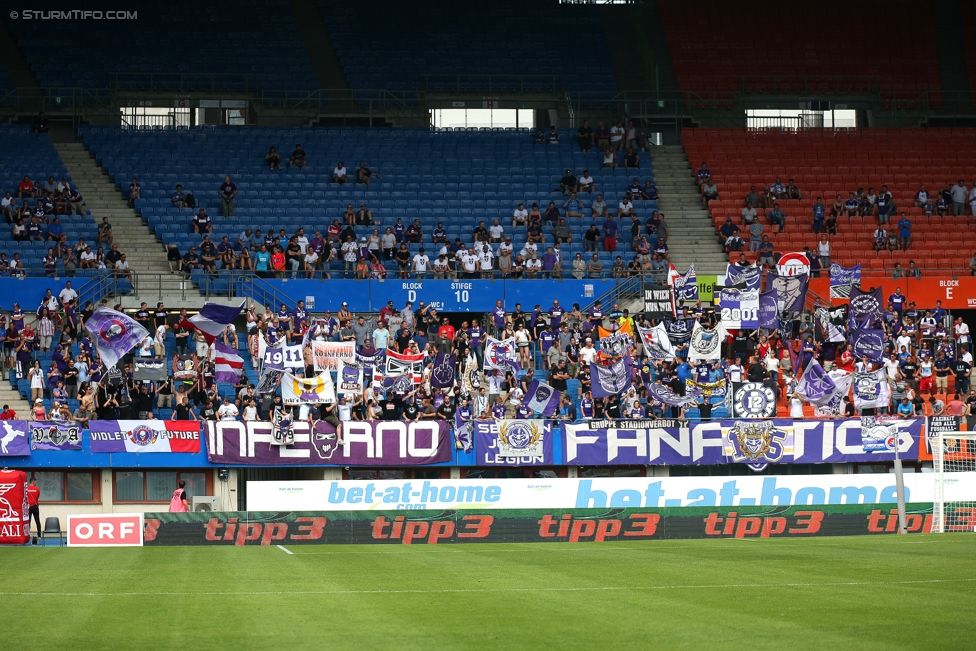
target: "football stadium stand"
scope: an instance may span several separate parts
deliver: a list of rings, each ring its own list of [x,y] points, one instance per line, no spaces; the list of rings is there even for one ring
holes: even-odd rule
[[[779,202],[787,216],[785,229],[781,234],[769,226],[765,207],[755,206],[777,251],[815,250],[818,237],[813,230],[813,205],[820,196],[829,211],[837,196],[844,201],[859,190],[880,192],[886,184],[897,208],[885,230],[896,228],[901,212],[906,212],[912,226],[909,250],[873,250],[874,235],[879,223],[875,214],[838,217],[837,234],[829,236],[835,252],[832,260],[848,267],[858,262],[876,274],[892,274],[896,263],[906,270],[911,259],[926,272],[949,274],[967,270],[976,244],[976,227],[969,214],[962,216],[940,215],[936,207],[939,192],[962,179],[971,187],[976,174],[976,162],[971,153],[976,141],[976,129],[881,129],[813,130],[806,132],[755,132],[742,129],[685,129],[682,135],[693,169],[706,162],[721,194],[708,204],[717,228],[730,218],[743,228],[741,211],[752,186],[760,193],[780,178],[784,184],[793,178],[803,197]],[[916,206],[916,194],[923,184],[931,196],[932,210]],[[746,251],[746,258],[756,260],[757,254]],[[732,261],[738,260],[739,252],[731,252]]]
[[[430,90],[458,89],[465,90],[486,90],[484,78],[492,74],[491,89],[532,91],[564,88],[569,91],[616,91],[613,73],[597,5],[560,5],[555,2],[522,3],[511,0],[492,2],[485,0],[459,3],[448,0],[420,3],[401,3],[388,0],[365,4],[320,1],[320,7],[349,82],[355,89]]]
[[[148,225],[164,243],[176,245],[181,253],[201,243],[191,224],[195,210],[174,208],[171,198],[179,183],[212,218],[214,242],[225,236],[235,245],[244,230],[285,231],[290,237],[301,226],[310,240],[316,231],[326,234],[335,221],[345,228],[343,214],[350,205],[355,212],[365,205],[376,223],[354,226],[357,239],[395,227],[399,219],[406,228],[418,220],[423,232],[421,243],[407,243],[412,257],[422,245],[433,260],[435,228],[441,223],[450,242],[458,238],[468,247],[480,221],[489,229],[497,218],[518,253],[526,242],[526,226],[512,227],[513,215],[519,204],[545,212],[552,201],[572,232],[572,242],[563,244],[562,265],[568,278],[568,259],[585,252],[584,234],[593,222],[602,230],[604,221],[591,218],[591,205],[601,193],[609,211],[614,213],[634,178],[654,182],[652,163],[644,153],[640,169],[601,168],[602,153],[581,154],[573,131],[562,130],[559,144],[534,144],[531,130],[475,129],[444,130],[340,128],[294,129],[246,128],[138,131],[110,127],[82,127],[80,134],[94,156],[123,189],[134,176],[144,180],[143,195],[135,205]],[[580,193],[582,218],[568,216],[560,181],[569,169],[579,179],[587,169],[594,182],[593,192]],[[270,169],[263,158],[273,144],[286,160],[295,144],[302,144],[309,164],[302,168],[284,163],[280,171]],[[239,188],[234,216],[222,217],[218,189],[227,174]],[[616,254],[597,247],[607,277],[617,254],[630,262],[634,254],[629,237],[620,236]],[[366,185],[354,180],[360,161],[381,177]],[[656,200],[634,202],[642,225],[657,207]],[[347,184],[332,183],[333,170],[341,160],[349,171]],[[545,222],[539,256],[553,243],[552,228]],[[337,254],[330,271],[342,273],[343,263]],[[630,229],[631,219],[620,221],[620,231]],[[387,272],[395,272],[397,262],[387,260]]]
[[[318,84],[293,16],[287,5],[271,0],[243,0],[232,8],[186,0],[141,7],[142,15],[128,20],[100,20],[95,22],[82,20],[19,20],[12,24],[12,30],[36,77],[43,87],[54,90],[75,88],[132,90],[136,89],[217,91],[272,90],[314,90]],[[87,9],[117,10],[115,5]]]

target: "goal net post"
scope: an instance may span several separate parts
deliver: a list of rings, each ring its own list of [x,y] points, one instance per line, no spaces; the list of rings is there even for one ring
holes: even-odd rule
[[[932,533],[951,532],[976,532],[976,432],[941,432],[929,438],[933,459],[934,485]]]

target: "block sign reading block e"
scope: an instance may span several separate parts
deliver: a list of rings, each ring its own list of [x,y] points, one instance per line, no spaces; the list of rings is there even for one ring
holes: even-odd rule
[[[84,546],[88,547],[103,546],[142,546],[144,525],[142,513],[135,514],[97,514],[75,515],[68,515],[67,540],[68,546]]]

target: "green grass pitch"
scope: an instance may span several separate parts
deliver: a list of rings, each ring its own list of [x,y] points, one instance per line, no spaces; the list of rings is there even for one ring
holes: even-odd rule
[[[830,649],[976,649],[976,537],[970,534],[943,535],[731,540],[699,540],[593,544],[483,544],[423,546],[304,546],[278,547],[159,547],[108,549],[0,548],[0,601],[4,606],[3,648],[11,649],[371,649]]]

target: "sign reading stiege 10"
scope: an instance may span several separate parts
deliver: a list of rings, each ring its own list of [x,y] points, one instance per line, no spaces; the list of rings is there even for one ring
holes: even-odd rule
[[[135,514],[98,514],[68,515],[67,544],[71,546],[109,546],[113,547],[124,546],[143,546],[143,513]]]

